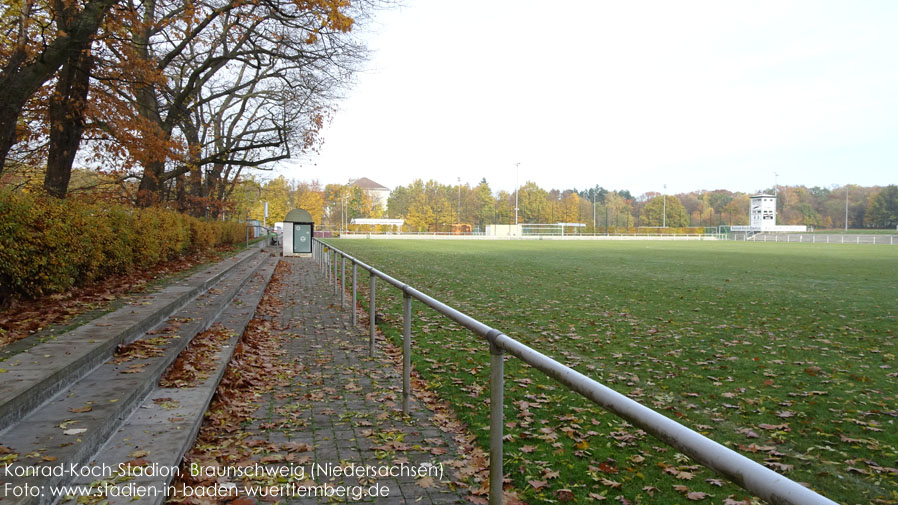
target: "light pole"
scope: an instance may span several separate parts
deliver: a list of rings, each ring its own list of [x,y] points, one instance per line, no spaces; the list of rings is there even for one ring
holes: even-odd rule
[[[519,180],[519,168],[520,162],[515,163],[516,169],[515,193],[515,216],[514,225],[518,225],[518,198],[519,186],[518,188]]]
[[[460,178],[457,178],[458,184],[458,195],[457,216],[457,225],[460,225],[460,191],[461,187],[460,185],[461,183]]]
[[[846,185],[845,188],[846,197],[845,198],[845,221],[844,228],[846,232],[848,229],[848,185]]]
[[[667,184],[663,185],[664,190],[663,201],[663,228],[666,228],[666,185]]]
[[[596,204],[595,197],[596,191],[594,187],[592,192],[593,208],[593,219],[594,223],[593,232],[595,235],[596,231]]]

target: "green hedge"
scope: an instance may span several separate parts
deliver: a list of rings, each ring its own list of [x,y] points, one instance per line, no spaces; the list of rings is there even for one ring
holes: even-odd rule
[[[142,209],[115,203],[89,203],[73,199],[62,200],[20,193],[0,192],[0,299],[10,296],[33,297],[66,290],[72,287],[114,275],[152,267],[162,262],[219,245],[243,242],[245,226],[241,223],[200,220],[168,209],[156,208]]]

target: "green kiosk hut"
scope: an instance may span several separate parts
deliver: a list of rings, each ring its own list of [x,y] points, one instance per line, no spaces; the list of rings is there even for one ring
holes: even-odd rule
[[[284,220],[283,233],[283,256],[304,256],[311,257],[312,251],[312,238],[314,235],[314,224],[310,213],[305,210],[299,209],[292,209],[286,216]]]

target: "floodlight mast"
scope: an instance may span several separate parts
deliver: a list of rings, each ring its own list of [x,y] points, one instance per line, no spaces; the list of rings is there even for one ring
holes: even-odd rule
[[[848,229],[848,185],[846,185],[845,188],[845,221],[844,230],[847,231]]]
[[[592,194],[593,212],[593,233],[595,236],[596,230],[596,203],[595,198],[596,192],[596,188],[593,188]]]
[[[516,169],[515,195],[515,218],[514,225],[518,225],[518,208],[519,176],[519,168],[520,162],[515,163]]]
[[[458,195],[457,216],[457,225],[461,224],[460,223],[460,213],[461,185],[460,187],[461,183],[460,177],[457,178],[458,184]]]

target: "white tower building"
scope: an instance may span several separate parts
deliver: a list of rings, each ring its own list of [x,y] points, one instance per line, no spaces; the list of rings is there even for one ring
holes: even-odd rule
[[[776,196],[768,194],[759,194],[750,197],[749,218],[750,226],[731,226],[729,231],[738,232],[803,232],[807,231],[806,225],[776,225]]]
[[[772,231],[776,230],[776,196],[768,194],[759,194],[750,197],[750,229],[753,231]]]

